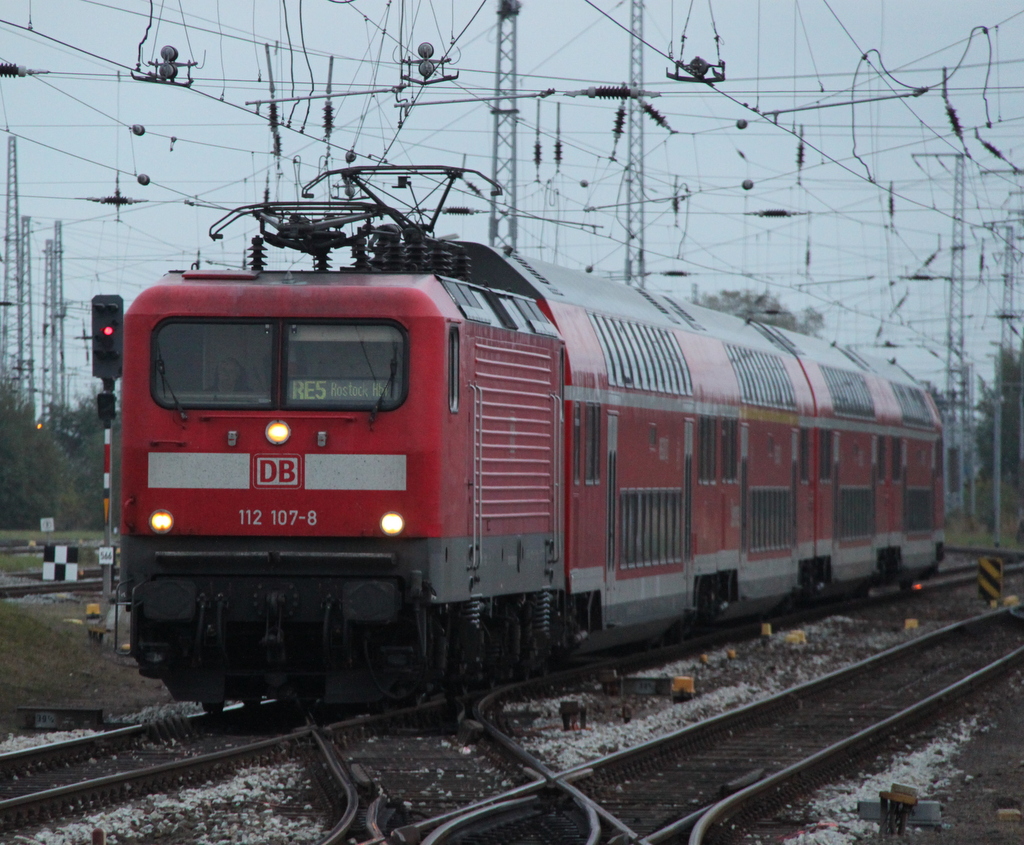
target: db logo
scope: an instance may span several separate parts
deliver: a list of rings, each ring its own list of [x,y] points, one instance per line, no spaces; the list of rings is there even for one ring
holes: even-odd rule
[[[253,487],[284,487],[297,488],[301,486],[300,465],[300,455],[256,455],[254,459],[254,478]]]

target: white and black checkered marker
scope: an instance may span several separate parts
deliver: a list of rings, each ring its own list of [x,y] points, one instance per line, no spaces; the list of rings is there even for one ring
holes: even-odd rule
[[[78,581],[78,547],[74,546],[54,545],[45,545],[44,549],[42,581]]]

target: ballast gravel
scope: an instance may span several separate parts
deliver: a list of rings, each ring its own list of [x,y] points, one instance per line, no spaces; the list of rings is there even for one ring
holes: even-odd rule
[[[160,794],[152,795],[66,825],[50,827],[18,838],[19,845],[79,845],[90,842],[93,830],[100,829],[106,832],[108,845],[132,845],[144,843],[187,843],[199,845],[302,845],[318,841],[325,832],[319,815],[308,800],[297,805],[302,817],[294,819],[296,798],[308,792],[308,778],[303,767],[294,762],[270,767],[252,767],[241,770],[227,781],[196,788],[183,789],[176,795]],[[287,814],[280,811],[285,804],[290,808]]]
[[[801,628],[806,642],[786,642],[787,631],[777,632],[760,642],[730,645],[708,652],[704,663],[699,657],[669,664],[655,671],[644,671],[637,676],[689,676],[694,679],[696,695],[689,701],[674,703],[666,696],[608,696],[595,683],[591,688],[566,695],[529,701],[511,719],[520,729],[519,739],[530,752],[554,769],[565,770],[665,734],[814,679],[941,627],[945,622],[920,622],[918,628],[905,628],[903,619],[882,626],[875,620],[837,616]],[[586,729],[564,731],[559,705],[568,698],[586,707]]]

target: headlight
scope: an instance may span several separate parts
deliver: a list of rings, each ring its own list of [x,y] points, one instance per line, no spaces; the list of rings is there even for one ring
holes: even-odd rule
[[[385,534],[393,536],[402,532],[404,528],[404,518],[399,514],[395,512],[388,512],[381,518],[380,527]]]
[[[169,532],[173,526],[174,522],[173,516],[169,511],[161,509],[153,512],[149,519],[149,525],[154,532],[160,534],[165,534]]]
[[[283,445],[290,437],[291,431],[289,425],[283,421],[276,420],[269,423],[266,428],[265,433],[267,440],[274,445]]]

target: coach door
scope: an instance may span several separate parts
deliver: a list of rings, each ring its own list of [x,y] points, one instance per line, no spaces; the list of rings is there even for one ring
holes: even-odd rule
[[[749,425],[741,422],[740,429],[740,561],[741,566],[746,562],[749,545],[750,533],[748,522],[749,517],[748,504],[748,488],[749,484],[748,469],[749,445]]]
[[[611,602],[617,591],[616,573],[618,556],[617,529],[618,515],[617,500],[618,496],[617,477],[617,442],[618,414],[610,411],[607,416],[606,511],[605,546],[606,598]]]
[[[838,555],[840,546],[842,523],[842,503],[840,469],[841,465],[840,456],[841,443],[839,431],[830,433],[832,440],[831,458],[832,462],[832,556],[833,569],[840,561]]]

